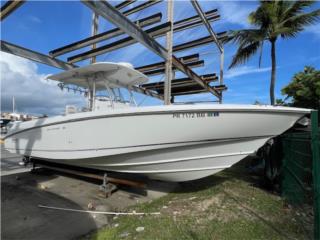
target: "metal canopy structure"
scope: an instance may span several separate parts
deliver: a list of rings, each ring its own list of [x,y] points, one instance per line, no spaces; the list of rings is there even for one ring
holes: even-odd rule
[[[1,7],[0,14],[0,19],[1,21],[11,14],[14,11],[21,6],[24,2],[23,0],[17,0],[15,1],[8,1]]]
[[[12,54],[54,67],[68,70],[74,68],[79,67],[75,63],[88,59],[93,63],[98,56],[139,42],[152,52],[161,57],[165,61],[145,65],[135,68],[148,76],[165,74],[165,81],[154,83],[150,83],[132,87],[133,91],[164,100],[166,105],[173,102],[173,97],[183,95],[208,92],[213,94],[221,104],[222,101],[222,91],[227,89],[223,82],[223,65],[224,51],[220,40],[225,36],[225,32],[219,33],[215,33],[210,23],[220,19],[217,9],[213,9],[204,13],[196,0],[190,0],[197,14],[193,16],[173,22],[173,1],[167,1],[167,22],[161,23],[163,13],[159,12],[139,19],[135,21],[131,21],[127,16],[162,2],[162,0],[151,0],[140,3],[133,7],[127,8],[137,0],[126,0],[114,6],[104,0],[81,0],[82,3],[93,11],[92,24],[92,35],[77,41],[50,51],[48,55],[13,44],[5,41],[1,41],[1,51]],[[178,52],[195,48],[204,45],[213,43],[218,47],[220,54],[220,72],[219,77],[215,74],[198,75],[191,69],[204,66],[205,62],[199,58],[198,53],[178,58],[174,54]],[[177,45],[173,45],[173,34],[178,32],[204,25],[210,35]],[[1,8],[1,22],[16,10],[24,1],[7,1]],[[116,26],[114,29],[98,33],[98,17],[102,17]],[[89,46],[93,47],[89,50],[83,51],[67,58],[67,62],[57,58],[71,52],[82,49]],[[155,39],[166,35],[166,48],[158,43]],[[174,80],[176,71],[182,71],[187,77]],[[118,40],[97,47],[96,44],[106,40],[111,40],[118,36]],[[212,83],[219,81],[219,85],[213,87]],[[152,27],[144,31],[144,28],[151,26]]]
[[[189,94],[201,93],[205,91],[204,89],[199,86],[196,82],[189,78],[183,78],[179,79],[176,79],[172,80],[171,85],[171,92],[172,96],[186,95]],[[163,94],[164,92],[164,82],[158,82],[154,83],[149,83],[140,85],[146,89],[150,90],[155,91],[159,94]],[[208,83],[213,82],[218,80],[218,77],[214,74],[208,74],[200,76],[204,82]]]

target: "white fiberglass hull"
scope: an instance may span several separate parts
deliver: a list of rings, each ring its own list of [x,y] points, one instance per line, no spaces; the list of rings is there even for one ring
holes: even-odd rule
[[[289,128],[309,110],[277,107],[239,106],[217,105],[184,105],[182,106],[169,106],[146,107],[114,110],[105,113],[97,112],[82,113],[37,120],[16,125],[11,130],[5,140],[5,146],[9,151],[49,161],[72,165],[118,172],[144,174],[151,178],[172,181],[184,181],[196,179],[210,175],[229,167],[256,150],[270,138],[280,134]]]

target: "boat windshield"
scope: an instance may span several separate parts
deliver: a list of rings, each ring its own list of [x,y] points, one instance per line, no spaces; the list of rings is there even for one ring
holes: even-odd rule
[[[135,106],[137,105],[133,95],[130,89],[126,88],[106,88],[105,91],[97,91],[95,97],[96,100],[99,101],[110,101],[119,103],[123,103],[131,106]]]

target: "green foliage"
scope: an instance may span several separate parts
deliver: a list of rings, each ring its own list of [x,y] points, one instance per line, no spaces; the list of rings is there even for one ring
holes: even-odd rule
[[[276,100],[276,105],[279,106],[290,106],[289,102],[288,104],[284,99],[279,99],[281,98],[277,99]]]
[[[320,109],[320,71],[310,66],[306,66],[304,71],[298,73],[294,75],[290,84],[282,89],[282,94],[287,95],[286,99],[292,98],[292,106],[301,107],[307,108]]]

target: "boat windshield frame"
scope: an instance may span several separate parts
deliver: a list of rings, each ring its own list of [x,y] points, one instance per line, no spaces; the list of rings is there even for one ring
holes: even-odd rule
[[[109,82],[106,77],[102,80],[100,75],[100,77],[98,80],[93,78],[89,79],[88,80],[88,93],[89,109],[90,111],[94,111],[95,107],[95,103],[97,99],[97,97],[96,92],[97,94],[96,83],[97,81],[103,81],[105,87],[104,91],[105,90],[107,94],[108,99],[111,103],[111,107],[114,108],[115,106],[115,102],[125,103],[129,103],[129,104],[134,106],[138,106],[131,88],[128,86],[117,83],[117,87],[111,87]],[[125,89],[128,91],[129,95],[129,100],[125,100],[125,99],[120,89]],[[118,89],[118,94],[116,94],[115,89]],[[116,85],[113,82],[112,85]],[[103,91],[104,90],[99,90],[99,91]]]

